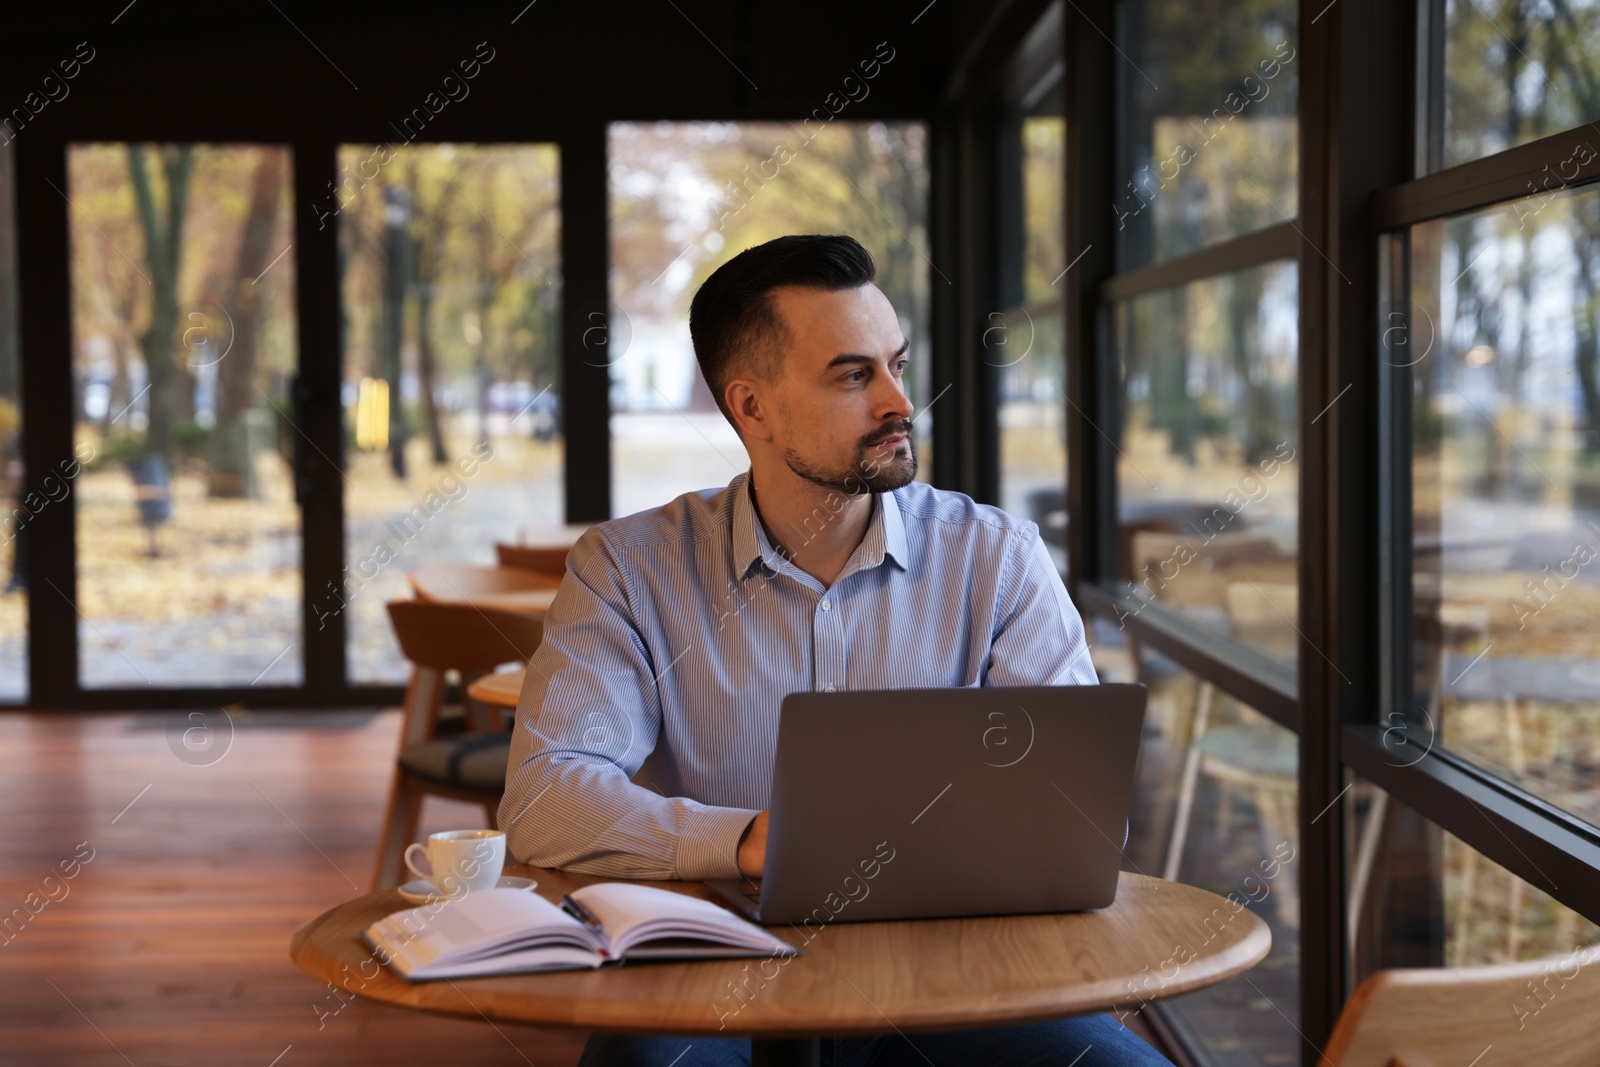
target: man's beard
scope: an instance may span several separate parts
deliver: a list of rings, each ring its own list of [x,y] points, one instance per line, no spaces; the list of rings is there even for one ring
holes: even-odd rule
[[[819,486],[849,495],[889,492],[909,484],[915,477],[918,468],[911,436],[911,421],[899,420],[867,435],[858,443],[855,462],[836,469],[826,469],[810,465],[792,449],[785,449],[785,462],[795,474]],[[868,454],[879,442],[901,433],[906,434],[906,443],[887,455],[869,458]]]

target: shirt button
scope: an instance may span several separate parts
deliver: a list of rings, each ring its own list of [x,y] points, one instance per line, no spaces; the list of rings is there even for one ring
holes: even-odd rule
[[[822,598],[819,605],[822,611],[827,612],[831,610],[831,601],[826,598]]]
[[[825,687],[824,691],[830,693],[835,692],[836,688],[834,684],[830,684]]]

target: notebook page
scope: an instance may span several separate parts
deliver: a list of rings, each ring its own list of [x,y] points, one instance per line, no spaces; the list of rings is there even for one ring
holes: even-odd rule
[[[759,927],[708,901],[671,891],[630,883],[598,883],[569,894],[594,914],[603,927],[613,955],[625,955],[631,945],[657,936],[699,938],[731,946],[754,948],[788,954],[792,949]]]
[[[584,926],[535,893],[514,889],[488,889],[439,905],[426,905],[391,915],[379,923],[388,942],[401,944],[405,955],[421,967],[437,960],[450,961],[494,956],[497,947],[536,941],[541,932],[558,932],[562,940],[568,940],[577,932],[585,942],[593,942]]]

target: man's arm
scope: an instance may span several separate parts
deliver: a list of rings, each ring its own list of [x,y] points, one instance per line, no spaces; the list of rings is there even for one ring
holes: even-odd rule
[[[521,862],[620,877],[668,879],[737,878],[739,841],[758,811],[705,805],[687,798],[667,798],[630,781],[660,739],[661,717],[654,665],[643,642],[620,563],[599,530],[591,530],[574,546],[570,568],[547,616],[544,640],[530,664],[517,712],[499,824],[507,833],[510,852]]]
[[[988,686],[1098,685],[1098,677],[1091,661],[1084,624],[1069,597],[1035,525],[1029,522],[1015,530],[1002,574],[996,624],[985,681]]]
[[[1072,603],[1036,527],[1031,522],[1016,532],[1023,545],[1016,558],[1016,578],[1001,590],[1001,622],[991,648],[991,662],[987,677],[988,686],[1061,685],[1098,685],[1098,677],[1090,657],[1083,620]],[[1127,847],[1132,823],[1125,823],[1123,849]]]

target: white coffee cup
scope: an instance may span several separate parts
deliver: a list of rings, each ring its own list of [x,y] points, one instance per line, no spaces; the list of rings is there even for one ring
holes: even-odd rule
[[[426,845],[414,843],[408,846],[404,855],[406,866],[414,873],[431,883],[439,892],[452,897],[475,891],[494,887],[500,879],[505,859],[505,834],[497,830],[458,830],[431,834]],[[425,871],[417,866],[413,858],[413,849],[425,856],[430,869]]]

